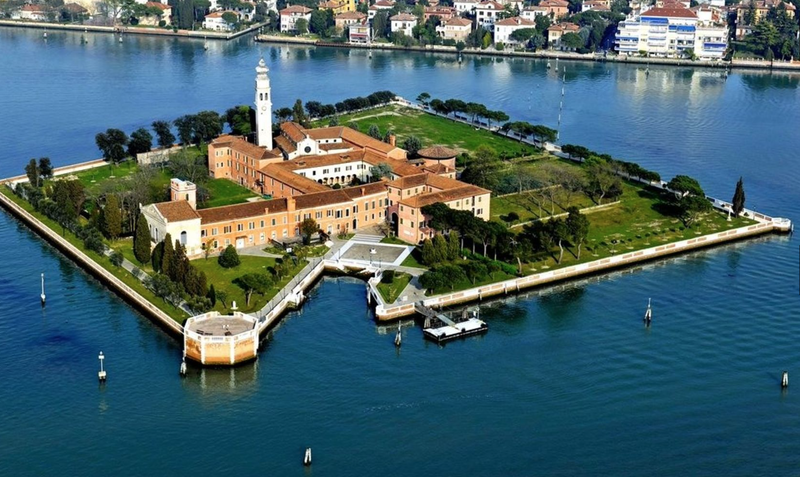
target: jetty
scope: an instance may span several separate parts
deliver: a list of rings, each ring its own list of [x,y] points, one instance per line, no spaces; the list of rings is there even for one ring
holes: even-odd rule
[[[423,334],[426,338],[439,343],[450,340],[469,336],[482,333],[488,331],[488,325],[476,317],[470,317],[465,309],[462,315],[462,320],[457,322],[442,313],[439,313],[419,302],[415,303],[415,310],[425,317],[425,323],[423,327]]]

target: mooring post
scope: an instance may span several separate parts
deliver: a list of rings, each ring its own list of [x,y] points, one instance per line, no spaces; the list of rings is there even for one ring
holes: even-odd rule
[[[107,375],[105,370],[104,369],[103,362],[105,358],[103,353],[101,350],[99,354],[100,366],[100,370],[98,373],[98,377],[99,381],[104,382],[105,382],[106,378]]]
[[[789,383],[788,378],[788,371],[784,371],[782,375],[781,384],[781,388],[785,389],[788,388]]]

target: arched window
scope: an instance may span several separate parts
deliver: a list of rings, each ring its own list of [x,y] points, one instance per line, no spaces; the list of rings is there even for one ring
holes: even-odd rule
[[[180,235],[180,243],[185,246],[187,243],[187,233],[186,231],[182,231]]]

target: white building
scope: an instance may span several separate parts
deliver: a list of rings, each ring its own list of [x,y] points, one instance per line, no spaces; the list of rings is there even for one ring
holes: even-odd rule
[[[273,144],[272,131],[272,109],[270,81],[268,75],[268,69],[263,58],[261,58],[256,69],[255,101],[256,121],[256,144],[263,147],[272,148]]]
[[[235,24],[227,22],[223,17],[223,13],[232,13],[238,17],[237,13],[231,12],[217,11],[209,14],[204,17],[203,25],[203,29],[218,31],[231,31],[235,29]]]
[[[12,13],[12,19],[17,19],[33,21],[46,21],[48,18],[48,8],[43,5],[36,5],[28,4],[23,6],[18,10]]]
[[[298,20],[305,19],[307,23],[310,21],[312,9],[298,5],[292,5],[280,11],[280,28],[281,32],[296,32],[297,30],[296,24]]]
[[[381,11],[386,11],[390,10],[394,7],[395,3],[393,0],[377,0],[374,4],[369,7],[368,12],[368,19],[372,20],[377,13]]]
[[[492,30],[496,19],[499,15],[505,11],[505,9],[503,5],[493,0],[488,0],[478,4],[475,8],[476,18],[477,24],[488,30]]]
[[[458,17],[446,20],[436,27],[437,32],[444,40],[465,41],[471,32],[472,30],[472,21],[465,18]]]
[[[167,202],[149,204],[142,207],[142,212],[147,221],[150,233],[151,241],[153,245],[163,241],[166,235],[170,234],[172,240],[180,242],[185,248],[187,256],[195,256],[202,253],[201,217],[196,210],[196,184],[178,179],[172,179],[170,185],[171,200]]]
[[[480,2],[477,0],[455,0],[453,4],[454,7],[458,13],[473,13],[476,7]]]
[[[368,20],[364,18],[361,22],[349,25],[348,34],[350,43],[367,44],[371,43],[372,39],[372,29]]]
[[[547,8],[538,6],[528,6],[524,7],[520,14],[521,17],[529,20],[534,21],[536,17],[541,16],[546,16],[549,14],[549,10]]]
[[[517,30],[529,28],[535,28],[535,22],[531,20],[520,17],[512,17],[504,19],[495,22],[494,39],[495,44],[501,43],[506,44],[514,44],[518,43],[510,38],[510,35]]]
[[[667,7],[656,7],[642,12],[639,16],[633,15],[619,23],[615,41],[615,48],[621,54],[636,54],[642,52],[659,57],[683,57],[692,51],[699,59],[717,59],[723,56],[727,48],[727,26],[705,22],[700,22],[696,13],[689,9],[671,5]]]
[[[393,33],[401,32],[407,36],[413,37],[413,27],[417,26],[418,20],[416,16],[405,13],[400,13],[389,18],[390,22],[391,32]]]

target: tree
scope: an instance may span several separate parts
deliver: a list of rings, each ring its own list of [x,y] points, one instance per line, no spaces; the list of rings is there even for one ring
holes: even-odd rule
[[[196,115],[184,115],[174,120],[173,123],[177,129],[179,139],[184,147],[192,143],[193,133],[195,129]]]
[[[174,135],[171,131],[170,125],[168,122],[159,120],[152,123],[152,127],[157,136],[157,141],[160,148],[166,148],[171,147],[174,143],[176,139]]]
[[[462,281],[467,278],[466,275],[461,267],[454,265],[445,265],[438,268],[438,272],[442,275],[444,283],[450,286],[451,291],[453,290],[458,282]]]
[[[102,228],[105,235],[114,241],[121,233],[122,229],[122,219],[120,203],[116,195],[111,194],[106,197],[106,204],[102,211]]]
[[[193,141],[200,143],[207,143],[222,134],[224,122],[223,118],[215,111],[206,110],[197,113],[194,117]]]
[[[569,234],[570,240],[577,248],[577,259],[580,259],[582,245],[585,241],[587,237],[589,229],[589,221],[587,217],[580,212],[578,208],[573,206],[568,208],[568,216],[565,223]]]
[[[299,35],[303,35],[308,33],[309,22],[304,18],[300,18],[295,22],[295,26],[296,30]]]
[[[488,273],[488,269],[486,265],[480,262],[476,261],[467,262],[464,268],[467,276],[471,281],[474,286],[476,280],[485,277]]]
[[[427,107],[431,98],[430,94],[426,92],[422,92],[416,99],[416,101],[422,105],[423,107]]]
[[[734,195],[732,201],[732,210],[737,219],[741,213],[744,209],[745,201],[745,194],[743,186],[743,180],[741,176],[737,183]]]
[[[461,250],[459,242],[459,235],[457,231],[451,231],[448,236],[448,260],[455,260],[459,258],[460,252]]]
[[[710,202],[703,196],[693,195],[686,195],[677,200],[677,205],[680,211],[680,218],[684,225],[684,226],[689,227],[698,219],[701,214],[710,210],[711,206]]]
[[[416,156],[418,151],[422,148],[422,144],[420,139],[415,136],[408,136],[404,141],[402,145],[403,149],[405,149],[412,158]]]
[[[218,264],[224,268],[230,268],[237,267],[240,263],[240,259],[238,253],[236,249],[233,245],[228,245],[223,252],[218,258]]]
[[[307,124],[307,120],[301,99],[297,99],[293,106],[292,111],[292,116],[294,121],[304,126],[304,128]]]
[[[38,168],[40,177],[44,180],[49,179],[53,177],[53,168],[49,157],[39,157]]]
[[[686,195],[690,194],[705,197],[705,193],[697,180],[691,177],[684,175],[677,175],[667,183],[667,188],[682,195]]]
[[[317,34],[323,37],[327,36],[327,32],[329,27],[333,25],[328,24],[329,16],[328,10],[322,9],[317,9],[312,11],[309,23],[309,30],[313,33]]]
[[[432,291],[436,289],[442,288],[446,283],[443,275],[439,272],[435,270],[431,270],[426,272],[419,277],[419,282],[421,286],[428,290]]]
[[[254,112],[251,107],[244,105],[228,108],[225,114],[225,120],[229,126],[233,135],[246,136],[252,133],[254,129],[253,124],[253,120],[255,116]]]
[[[436,234],[433,239],[433,247],[435,251],[436,262],[443,262],[448,260],[449,254],[448,245],[446,240],[442,234]]]
[[[238,25],[239,21],[239,16],[235,13],[227,11],[222,14],[222,19],[227,23],[231,25],[235,28]]]
[[[118,129],[109,128],[106,132],[97,134],[95,138],[96,144],[102,153],[105,160],[115,164],[122,161],[126,156],[125,147],[128,143],[128,137],[124,132]]]
[[[254,292],[262,295],[270,289],[272,285],[272,278],[268,275],[261,273],[250,273],[237,278],[232,282],[244,290],[246,298],[246,305],[249,306],[251,297]]]
[[[386,38],[388,32],[390,27],[389,18],[388,12],[382,10],[377,12],[373,18],[372,22],[373,28],[373,34],[375,38]]]
[[[437,262],[436,257],[436,251],[434,247],[431,239],[427,238],[423,241],[422,247],[421,256],[423,264],[431,266]]]
[[[491,189],[497,184],[498,179],[497,174],[501,165],[499,159],[495,150],[488,145],[482,144],[476,148],[475,152],[462,175],[462,180],[480,187]]]
[[[148,223],[143,213],[140,213],[137,219],[133,246],[134,256],[142,265],[149,261],[151,257],[150,244],[150,235]]]
[[[169,232],[165,237],[163,241],[162,258],[160,267],[161,273],[169,277],[174,275],[173,269],[175,268],[174,259],[174,246]]]
[[[140,153],[149,152],[152,147],[152,135],[144,128],[140,128],[132,132],[128,144],[128,155],[135,157]]]
[[[32,186],[37,188],[41,186],[40,170],[35,159],[32,158],[29,162],[25,169],[26,174],[28,178],[29,182]]]
[[[287,121],[292,117],[292,108],[282,107],[284,108],[279,108],[275,110],[273,114],[275,117],[277,122],[280,123]]]
[[[162,272],[163,259],[164,253],[164,242],[162,241],[155,245],[152,251],[151,258],[151,262],[153,269],[157,274]]]
[[[586,44],[583,38],[578,34],[573,32],[569,32],[564,34],[561,38],[560,43],[567,48],[572,49],[576,49],[583,48]]]
[[[314,234],[318,232],[319,228],[318,224],[314,219],[309,217],[303,220],[300,225],[299,228],[303,238],[303,242],[306,246],[310,243],[311,237]]]
[[[621,180],[611,169],[607,162],[592,156],[587,162],[587,176],[586,191],[598,205],[606,197],[615,198],[622,194],[622,185]]]
[[[380,140],[382,139],[382,134],[381,134],[379,126],[375,124],[373,124],[369,126],[368,133],[369,136],[375,139]]]
[[[209,287],[208,294],[205,296],[210,300],[212,307],[216,305],[217,298],[217,294],[215,288],[213,284],[212,283]]]
[[[387,163],[379,163],[378,165],[371,167],[370,171],[373,181],[378,181],[385,177],[390,178],[392,174],[392,167]]]

